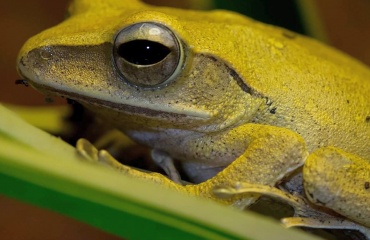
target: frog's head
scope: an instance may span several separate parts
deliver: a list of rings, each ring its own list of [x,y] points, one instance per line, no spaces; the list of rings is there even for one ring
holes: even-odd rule
[[[71,5],[69,18],[58,26],[47,30],[32,38],[26,43],[19,54],[18,67],[20,74],[34,87],[43,93],[61,95],[81,103],[93,111],[121,124],[121,128],[143,127],[152,128],[175,128],[199,131],[215,131],[241,123],[251,118],[258,108],[265,100],[257,95],[235,68],[234,63],[238,63],[238,46],[228,41],[228,35],[238,35],[237,28],[227,27],[230,20],[249,21],[238,15],[227,12],[215,12],[209,13],[148,6],[136,1],[97,1],[79,0]]]

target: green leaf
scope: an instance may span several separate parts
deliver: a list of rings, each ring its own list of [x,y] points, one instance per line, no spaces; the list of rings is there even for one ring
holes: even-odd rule
[[[113,234],[130,239],[186,239],[295,239],[299,240],[312,239],[317,239],[295,230],[285,229],[274,221],[252,213],[239,211],[205,200],[180,194],[153,183],[130,178],[118,172],[104,166],[83,161],[76,153],[74,148],[61,140],[30,125],[0,104],[0,194],[21,200],[69,216]]]

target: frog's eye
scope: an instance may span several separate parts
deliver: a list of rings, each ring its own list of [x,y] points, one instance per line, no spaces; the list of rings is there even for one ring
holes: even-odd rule
[[[136,86],[147,87],[151,88],[165,85],[173,79],[181,71],[184,60],[184,53],[181,43],[173,32],[169,28],[157,23],[144,22],[131,25],[121,30],[117,35],[114,42],[113,54],[115,65],[121,76],[130,83]]]

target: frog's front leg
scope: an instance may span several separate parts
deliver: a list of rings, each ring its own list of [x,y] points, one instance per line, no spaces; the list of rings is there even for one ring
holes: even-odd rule
[[[232,184],[237,181],[241,181],[259,184],[274,185],[288,173],[302,165],[307,155],[307,153],[303,139],[293,132],[269,126],[257,125],[250,124],[234,129],[219,138],[220,141],[227,142],[232,139],[242,136],[243,143],[239,145],[245,149],[240,156],[213,177],[205,181],[198,184],[181,185],[170,180],[161,174],[145,172],[120,164],[105,151],[91,150],[95,148],[84,141],[79,141],[77,145],[79,152],[88,157],[107,163],[128,175],[156,182],[169,188],[175,189],[181,192],[196,196],[200,196],[229,204],[233,204],[241,208],[251,203],[256,197],[256,195],[238,197],[227,200],[221,200],[213,195],[213,189],[215,186]],[[89,156],[91,152],[93,156]]]
[[[124,165],[119,162],[113,157],[112,157],[110,153],[105,150],[99,150],[86,139],[81,138],[77,141],[76,145],[76,149],[78,154],[82,155],[85,159],[91,162],[98,162],[103,164],[109,167],[112,167],[117,170],[127,175],[156,182],[164,186],[169,186],[167,187],[176,189],[180,191],[184,191],[183,186],[158,173],[152,172],[148,172],[144,170],[138,169]]]

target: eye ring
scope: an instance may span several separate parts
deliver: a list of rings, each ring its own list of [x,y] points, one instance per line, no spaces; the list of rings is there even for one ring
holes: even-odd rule
[[[177,37],[172,30],[162,24],[151,22],[140,22],[129,26],[119,31],[114,40],[113,53],[113,58],[115,66],[121,77],[130,84],[136,86],[150,89],[163,87],[176,78],[183,68],[185,56],[182,43]]]

